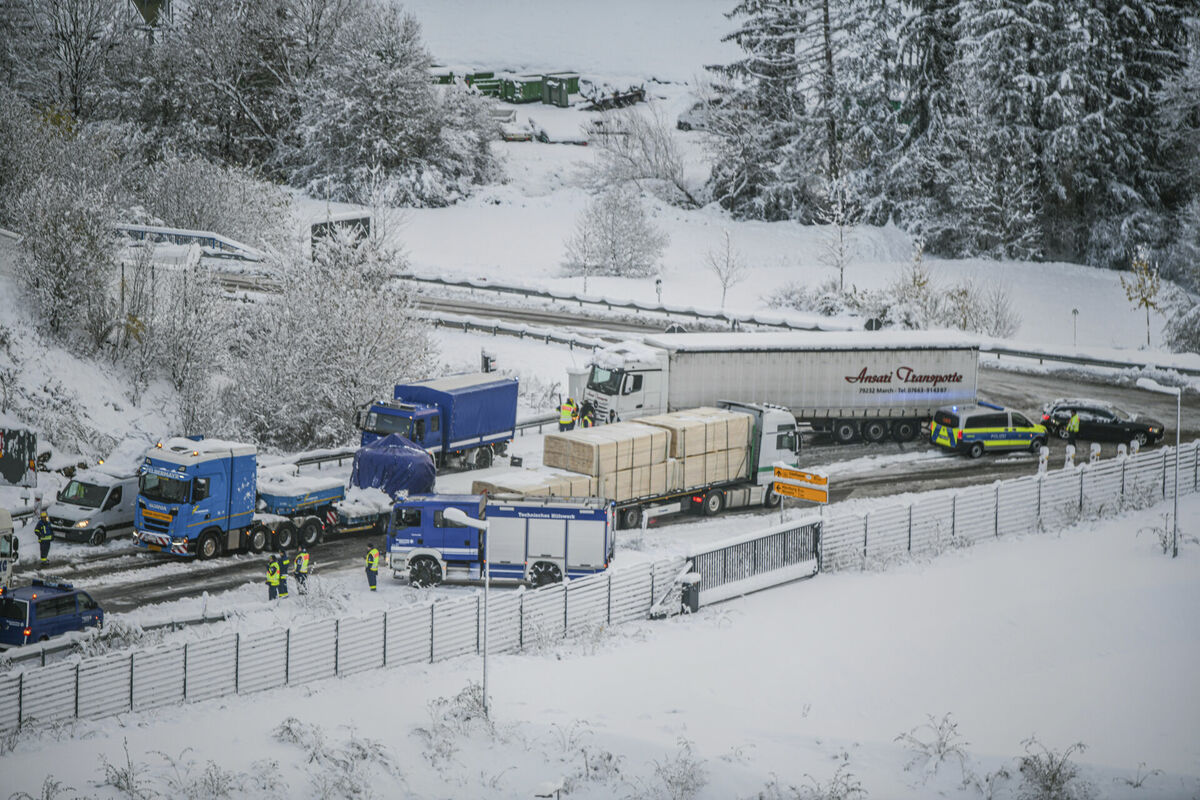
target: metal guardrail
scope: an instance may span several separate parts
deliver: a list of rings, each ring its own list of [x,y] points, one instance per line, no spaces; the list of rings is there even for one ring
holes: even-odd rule
[[[994,353],[999,357],[1003,356],[1030,359],[1036,359],[1040,364],[1045,361],[1102,367],[1116,369],[1158,369],[1175,372],[1192,377],[1200,376],[1200,369],[1171,365],[1160,365],[1152,360],[1140,361],[1126,361],[1068,354],[1050,353],[1013,348],[984,345],[980,350],[981,354]]]

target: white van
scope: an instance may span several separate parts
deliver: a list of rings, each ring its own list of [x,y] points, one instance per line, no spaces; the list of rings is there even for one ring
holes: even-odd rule
[[[110,537],[130,533],[133,527],[135,502],[138,491],[138,475],[116,476],[94,468],[79,471],[57,496],[57,501],[47,509],[54,535],[71,541],[85,541],[94,545],[102,544]]]

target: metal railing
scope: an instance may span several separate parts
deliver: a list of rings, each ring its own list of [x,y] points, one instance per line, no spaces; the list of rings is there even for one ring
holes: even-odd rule
[[[310,682],[377,668],[438,661],[480,652],[482,637],[481,595],[477,594],[379,611],[359,616],[305,622],[293,628],[230,633],[203,640],[0,673],[0,734],[31,724],[49,724],[72,718],[94,718]],[[681,557],[617,568],[581,579],[527,591],[522,589],[497,595],[490,603],[488,623],[489,653],[530,651],[568,637],[645,617],[685,563]]]
[[[700,605],[705,605],[745,594],[758,588],[764,588],[793,580],[809,577],[817,574],[821,520],[815,518],[796,521],[787,521],[765,531],[694,550],[688,556],[694,572],[700,576],[698,588]]]

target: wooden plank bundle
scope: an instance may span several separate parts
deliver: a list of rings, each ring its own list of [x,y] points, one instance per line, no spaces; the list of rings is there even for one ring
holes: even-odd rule
[[[606,475],[612,472],[650,466],[666,461],[670,436],[669,431],[633,423],[617,423],[605,426],[549,434],[545,437],[543,447],[543,465],[594,476]]]
[[[582,497],[596,496],[599,481],[595,477],[552,469],[513,469],[507,472],[490,476],[485,480],[476,480],[472,482],[471,493],[510,494],[525,496]]]
[[[638,423],[662,428],[671,432],[669,456],[673,458],[687,458],[709,453],[745,448],[749,443],[751,428],[749,414],[708,407],[702,407],[641,418]]]

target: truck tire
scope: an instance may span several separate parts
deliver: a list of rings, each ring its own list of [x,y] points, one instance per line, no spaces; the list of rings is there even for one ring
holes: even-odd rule
[[[858,427],[853,420],[837,420],[834,424],[832,431],[834,441],[839,444],[848,444],[854,442],[858,436]]]
[[[781,502],[781,496],[775,491],[773,483],[768,486],[764,496],[763,505],[767,508],[775,508],[779,506]]]
[[[626,530],[640,527],[642,518],[642,513],[640,507],[636,506],[632,506],[618,511],[619,521],[619,527]]]
[[[557,583],[561,583],[562,579],[561,571],[557,565],[549,562],[536,562],[530,570],[530,582],[536,586],[543,586]]]
[[[493,454],[490,447],[481,447],[476,452],[475,461],[474,465],[476,469],[486,469],[492,466],[493,460]]]
[[[248,534],[247,541],[248,549],[253,553],[261,553],[266,549],[271,536],[271,532],[266,526],[261,523],[256,523],[251,528]]]
[[[206,531],[201,536],[198,542],[197,549],[197,555],[199,559],[206,560],[213,558],[222,554],[221,543],[217,531]]]
[[[970,458],[975,459],[980,457],[983,455],[985,448],[983,442],[974,442],[970,447],[967,453]]]
[[[297,529],[295,525],[290,521],[283,521],[275,530],[275,548],[290,549],[295,545]]]
[[[881,442],[887,436],[888,428],[886,421],[873,419],[865,422],[862,426],[862,435],[865,440],[869,442],[876,443]]]
[[[320,519],[316,517],[311,517],[305,520],[299,531],[299,542],[306,547],[314,547],[321,539],[324,532],[324,527]]]
[[[724,507],[724,494],[718,490],[712,490],[707,493],[702,502],[702,511],[705,516],[714,516],[720,513]]]
[[[436,586],[442,582],[442,572],[440,566],[434,559],[427,557],[419,557],[412,562],[409,567],[409,582],[411,586],[418,588]]]
[[[904,419],[893,422],[892,427],[892,436],[895,441],[902,443],[911,441],[916,438],[918,427],[915,420]]]
[[[98,527],[93,530],[88,540],[89,544],[97,546],[104,544],[107,538],[107,534],[103,527]]]

